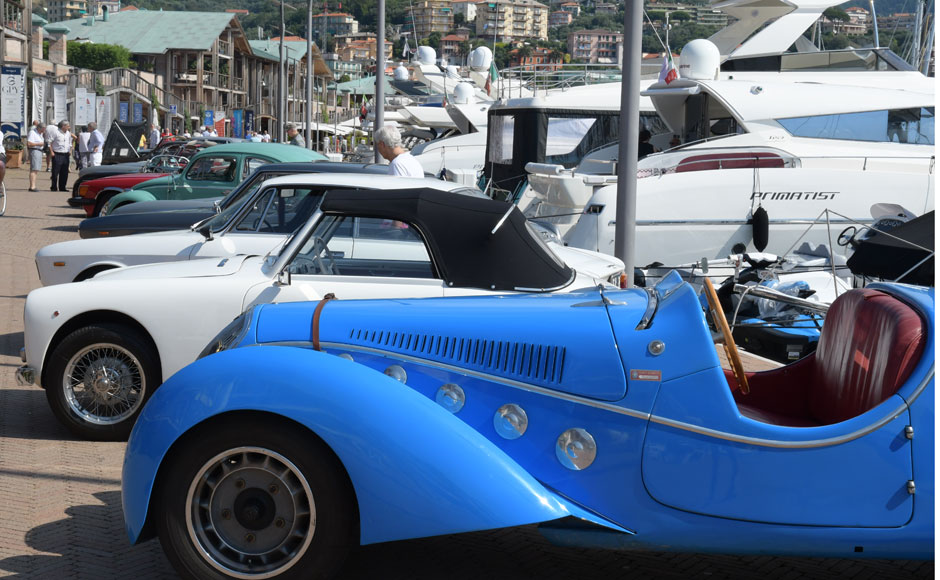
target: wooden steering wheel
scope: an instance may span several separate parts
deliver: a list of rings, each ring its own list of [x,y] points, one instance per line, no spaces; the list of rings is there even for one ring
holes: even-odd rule
[[[745,395],[749,393],[749,387],[740,356],[735,344],[732,333],[722,309],[716,292],[710,278],[704,278],[706,296],[713,320],[723,336],[723,347],[730,364],[734,376],[740,388],[741,393]]]

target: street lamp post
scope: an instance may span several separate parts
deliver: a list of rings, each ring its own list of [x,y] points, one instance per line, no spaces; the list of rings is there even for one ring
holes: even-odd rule
[[[285,53],[284,48],[285,26],[285,10],[283,0],[279,0],[280,8],[281,29],[279,47],[279,58],[277,104],[277,119],[278,123],[277,138],[279,143],[283,143],[285,139],[285,114],[286,116],[285,103],[286,90],[285,83]]]
[[[313,149],[311,138],[312,127],[311,122],[311,108],[313,105],[313,91],[312,82],[314,77],[313,72],[312,38],[313,26],[313,0],[308,0],[307,29],[307,58],[306,91],[305,124],[305,136],[307,147]]]
[[[384,84],[385,52],[384,48],[385,36],[385,0],[378,0],[377,5],[377,31],[375,91],[375,116],[373,128],[373,136],[375,130],[384,126]],[[374,159],[377,164],[381,161],[380,154],[373,141]]]

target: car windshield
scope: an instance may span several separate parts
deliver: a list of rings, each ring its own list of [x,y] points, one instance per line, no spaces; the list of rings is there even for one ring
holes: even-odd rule
[[[221,211],[206,221],[199,222],[194,228],[201,227],[208,224],[211,231],[216,232],[222,229],[239,211],[247,199],[251,198],[259,188],[267,179],[284,175],[284,173],[264,172],[256,172],[219,202]]]

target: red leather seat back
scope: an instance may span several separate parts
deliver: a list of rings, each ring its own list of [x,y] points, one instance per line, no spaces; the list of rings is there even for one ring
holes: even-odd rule
[[[821,424],[831,424],[846,420],[869,410],[895,393],[909,377],[923,350],[925,341],[923,322],[917,312],[902,302],[882,292],[868,289],[848,291],[835,301],[827,314],[818,345],[809,399],[809,414]]]

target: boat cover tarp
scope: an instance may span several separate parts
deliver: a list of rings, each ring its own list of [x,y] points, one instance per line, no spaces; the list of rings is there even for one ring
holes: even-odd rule
[[[879,233],[860,243],[854,254],[849,259],[847,264],[853,274],[881,278],[887,280],[895,280],[930,255],[934,249],[934,212],[932,211],[890,230],[891,236]],[[934,286],[934,258],[931,257],[898,281],[912,284]],[[929,252],[909,244],[911,243],[929,249]]]

